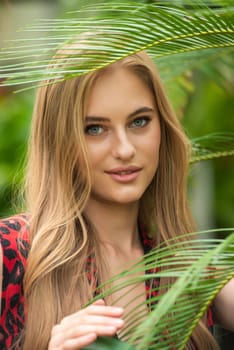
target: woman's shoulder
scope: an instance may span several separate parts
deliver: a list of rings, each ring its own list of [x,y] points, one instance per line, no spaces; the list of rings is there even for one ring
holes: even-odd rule
[[[13,343],[14,340],[18,335],[23,327],[24,321],[24,306],[23,285],[23,281],[27,257],[29,250],[29,223],[28,225],[29,216],[25,214],[21,214],[0,220],[0,239],[1,259],[0,263],[2,272],[0,289],[2,289],[1,296],[1,311],[0,320],[1,318],[0,326],[1,342],[5,345],[4,349],[9,349]]]
[[[21,213],[23,214],[19,214],[6,218],[4,218],[0,219],[0,232],[1,234],[5,234],[7,235],[13,232],[13,233],[20,232],[24,229],[28,228],[29,224],[29,215],[25,213]]]
[[[29,215],[25,214],[20,214],[14,216],[3,219],[0,220],[0,243],[3,254],[3,263],[9,262],[17,258],[17,257],[24,261],[27,257],[29,249]]]

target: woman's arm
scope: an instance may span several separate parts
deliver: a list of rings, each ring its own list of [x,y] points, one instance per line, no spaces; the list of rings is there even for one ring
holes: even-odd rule
[[[214,306],[215,320],[216,318],[218,324],[227,329],[234,331],[234,278],[228,282],[217,296],[214,302]]]

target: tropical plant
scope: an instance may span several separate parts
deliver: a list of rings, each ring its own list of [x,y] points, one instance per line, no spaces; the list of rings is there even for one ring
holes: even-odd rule
[[[208,60],[212,61],[216,57],[231,57],[234,51],[233,44],[233,0],[217,0],[207,1],[197,0],[193,1],[187,0],[165,1],[156,2],[151,4],[126,1],[122,3],[111,2],[107,4],[98,4],[95,8],[97,15],[93,18],[93,6],[86,6],[77,12],[78,19],[75,12],[67,19],[41,20],[31,27],[25,29],[25,31],[38,31],[38,39],[19,39],[12,45],[2,51],[0,59],[7,63],[0,68],[0,76],[4,81],[4,85],[20,85],[21,89],[35,87],[37,83],[49,78],[59,80],[68,79],[108,65],[122,58],[142,50],[147,50],[151,57],[155,59],[161,73],[162,79],[166,80],[170,77],[180,74]],[[233,142],[234,138],[231,133],[219,149],[219,156],[234,155]],[[72,45],[72,52],[66,55],[66,63],[64,58],[51,59],[55,53],[65,45]],[[206,149],[206,158],[212,158],[213,151],[211,147]],[[77,48],[75,44],[78,36],[83,36]],[[196,141],[196,159],[199,159],[199,148]],[[226,65],[233,66],[229,59]],[[217,158],[217,148],[213,154]],[[59,64],[61,59],[63,60],[63,65]],[[43,36],[45,32],[50,34]],[[84,11],[85,17],[81,16]],[[214,141],[213,135],[211,145]]]
[[[145,50],[154,58],[165,81],[174,75],[182,74],[190,69],[216,57],[230,57],[233,52],[233,1],[223,0],[200,1],[178,0],[174,1],[158,1],[154,3],[137,3],[125,1],[121,3],[111,2],[99,4],[94,8],[98,13],[94,16],[92,7],[87,6],[79,11],[79,19],[75,13],[65,19],[42,20],[26,30],[41,33],[50,31],[47,37],[40,37],[36,40],[25,39],[19,40],[3,51],[1,55],[6,64],[0,69],[0,75],[6,85],[19,85],[21,90],[31,88],[48,79],[53,79],[54,83],[104,67],[138,51]],[[153,277],[177,277],[176,281],[165,294],[158,293],[151,301],[154,306],[146,319],[142,320],[138,307],[128,316],[131,321],[131,327],[124,336],[128,341],[123,343],[115,339],[101,338],[86,349],[159,349],[164,350],[172,348],[183,349],[192,332],[207,307],[224,284],[234,276],[234,234],[230,234],[225,240],[200,240],[190,239],[190,245],[173,242],[168,246],[160,246],[144,257],[144,265],[136,263],[130,271],[124,271],[102,286],[104,291],[100,296],[105,297],[116,290]],[[194,154],[191,162],[234,154],[234,134],[210,135],[193,141]],[[58,50],[72,45],[71,53],[59,58],[54,55]],[[116,287],[111,286],[114,281],[120,281]],[[150,269],[156,272],[149,274],[144,271]],[[82,38],[78,46],[76,44],[78,36]],[[86,15],[83,19],[80,11],[84,11]],[[139,277],[133,277],[136,272],[140,273]],[[232,63],[227,59],[229,69]]]
[[[163,244],[144,256],[144,265],[140,262],[136,263],[131,270],[125,270],[98,288],[106,290],[96,298],[104,298],[119,290],[152,278],[177,277],[176,283],[167,286],[169,292],[160,294],[160,290],[166,286],[159,286],[154,288],[155,296],[146,302],[153,306],[149,316],[142,320],[142,307],[140,303],[129,316],[131,327],[121,336],[128,339],[127,343],[109,339],[101,338],[94,344],[88,347],[87,350],[103,349],[128,350],[154,350],[158,349],[163,350],[176,349],[183,350],[194,329],[207,308],[218,292],[234,275],[234,234],[227,230],[230,235],[225,240],[215,239],[201,239],[200,235],[203,235],[209,231],[197,233],[198,239],[191,239],[188,234],[189,244],[187,246],[176,238],[170,240],[170,246]],[[111,284],[117,281],[114,288]],[[140,277],[132,277],[135,276],[140,273]]]

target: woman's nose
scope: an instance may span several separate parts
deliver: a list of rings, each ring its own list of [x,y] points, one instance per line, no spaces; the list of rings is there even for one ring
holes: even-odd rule
[[[118,133],[115,138],[115,142],[114,142],[112,150],[114,157],[120,159],[124,160],[128,160],[133,158],[136,152],[134,145],[128,135],[126,130],[118,132]]]

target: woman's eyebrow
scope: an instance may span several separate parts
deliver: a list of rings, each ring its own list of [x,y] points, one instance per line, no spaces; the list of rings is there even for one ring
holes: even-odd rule
[[[139,108],[128,115],[127,118],[131,118],[141,113],[152,112],[150,113],[157,111],[154,108],[145,106]],[[86,122],[110,122],[111,120],[109,118],[101,116],[86,116],[85,119]]]
[[[85,117],[85,122],[105,122],[110,121],[110,119],[105,117],[97,116],[89,116]]]
[[[141,113],[150,112],[155,112],[156,110],[154,108],[145,106],[140,108],[139,108],[133,112],[128,115],[128,118],[130,118]]]

